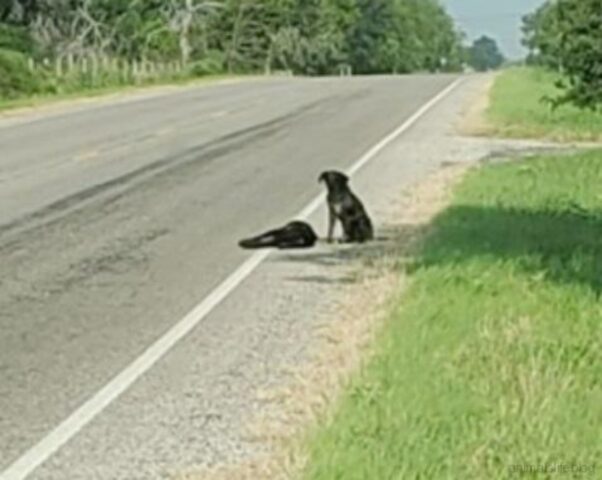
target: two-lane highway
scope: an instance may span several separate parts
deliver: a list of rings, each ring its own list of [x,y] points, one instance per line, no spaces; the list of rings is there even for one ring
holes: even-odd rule
[[[249,256],[235,246],[239,238],[285,222],[318,193],[317,175],[326,168],[346,168],[454,80],[451,76],[397,76],[393,77],[261,80],[191,89],[147,99],[92,107],[20,123],[0,125],[0,401],[0,474],[26,453],[195,306]],[[117,478],[114,472],[107,477],[108,465],[89,465],[76,470],[50,458],[51,471],[35,470],[29,478]],[[237,356],[235,335],[228,324],[215,334],[223,343],[198,353],[212,359],[210,363],[248,361]],[[118,479],[155,478],[135,464],[131,470],[120,472]],[[140,407],[153,400],[153,391],[139,394]],[[149,444],[160,445],[168,439],[148,438]],[[201,338],[209,332],[198,328],[191,334]],[[186,449],[195,449],[195,439],[186,439]],[[187,362],[175,355],[165,362]],[[240,320],[244,320],[245,304],[240,304]],[[212,376],[210,367],[203,375]]]

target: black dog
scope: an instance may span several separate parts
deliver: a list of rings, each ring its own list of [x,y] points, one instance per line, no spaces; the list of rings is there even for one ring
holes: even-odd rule
[[[373,227],[370,219],[362,203],[359,199],[351,190],[348,184],[350,179],[344,174],[336,171],[327,171],[322,173],[318,181],[325,182],[328,190],[327,200],[329,210],[328,243],[332,242],[336,220],[340,220],[344,234],[341,242],[354,242],[361,243],[374,239],[374,234]]]
[[[293,221],[281,228],[272,230],[252,238],[241,240],[239,246],[245,249],[255,249],[275,247],[281,249],[308,248],[314,246],[318,238],[311,226],[305,222]]]

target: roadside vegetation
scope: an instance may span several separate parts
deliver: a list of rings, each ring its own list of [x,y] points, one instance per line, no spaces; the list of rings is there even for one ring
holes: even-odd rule
[[[553,106],[568,104],[599,111],[602,106],[602,82],[600,82],[600,73],[602,69],[602,57],[600,53],[600,44],[602,40],[602,19],[599,0],[548,0],[533,13],[525,17],[523,23],[524,43],[530,51],[527,61],[531,64],[544,67],[562,74],[558,80],[559,94],[549,99]]]
[[[0,112],[23,108],[35,107],[67,101],[86,99],[116,94],[126,94],[153,87],[177,86],[209,84],[214,82],[240,80],[250,78],[247,76],[222,74],[198,76],[181,74],[154,77],[130,82],[110,82],[96,83],[92,85],[84,86],[76,82],[72,82],[68,85],[64,85],[57,89],[52,88],[48,90],[29,95],[22,95],[0,98]]]
[[[516,68],[508,70],[499,75],[494,85],[487,117],[492,133],[510,137],[534,137],[562,141],[602,141],[602,85],[600,78],[602,63],[599,46],[602,41],[602,20],[599,0],[547,0],[535,11],[523,18],[524,45],[530,50],[527,59],[528,68]]]
[[[599,427],[602,423],[602,365],[599,360],[602,349],[602,310],[600,306],[602,253],[602,152],[597,151],[568,157],[536,158],[524,162],[489,165],[470,173],[456,193],[453,203],[435,220],[434,229],[410,269],[410,288],[401,295],[377,343],[375,356],[350,385],[335,414],[311,440],[311,459],[304,478],[311,480],[387,478],[421,478],[508,479],[524,473],[529,478],[549,478],[528,472],[531,467],[569,465],[593,477],[593,464],[602,457]]]
[[[346,74],[351,72],[360,74],[423,71],[456,71],[461,69],[463,57],[462,38],[451,17],[437,0],[322,0],[303,1],[287,0],[173,0],[169,1],[125,0],[16,0],[0,3],[0,99],[39,95],[61,94],[134,84],[161,83],[203,76],[264,73],[283,71],[306,75]]]
[[[558,141],[602,141],[602,112],[579,108],[569,104],[560,105],[555,109],[544,99],[557,97],[562,91],[556,84],[561,74],[539,67],[518,67],[505,70],[498,75],[491,92],[489,105],[486,115],[487,124],[486,132],[496,135],[515,138],[542,138]]]

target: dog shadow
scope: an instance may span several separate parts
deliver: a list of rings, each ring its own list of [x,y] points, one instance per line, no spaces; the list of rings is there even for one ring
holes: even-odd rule
[[[327,285],[339,284],[350,285],[355,284],[368,276],[377,276],[394,271],[399,272],[403,270],[415,247],[416,240],[424,234],[426,225],[402,224],[404,225],[386,225],[379,229],[374,240],[368,242],[351,244],[329,243],[322,239],[312,251],[285,251],[274,257],[271,261],[292,264],[311,264],[319,267],[325,274],[303,275],[298,275],[286,278],[290,281]]]

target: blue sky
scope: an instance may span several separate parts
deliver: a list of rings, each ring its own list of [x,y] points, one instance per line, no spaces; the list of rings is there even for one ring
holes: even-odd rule
[[[544,0],[505,0],[501,1],[489,0],[441,0],[449,12],[456,20],[461,29],[465,32],[471,41],[484,34],[497,40],[505,56],[512,58],[522,57],[525,53],[520,44],[520,36],[521,16],[534,10],[544,2]]]

